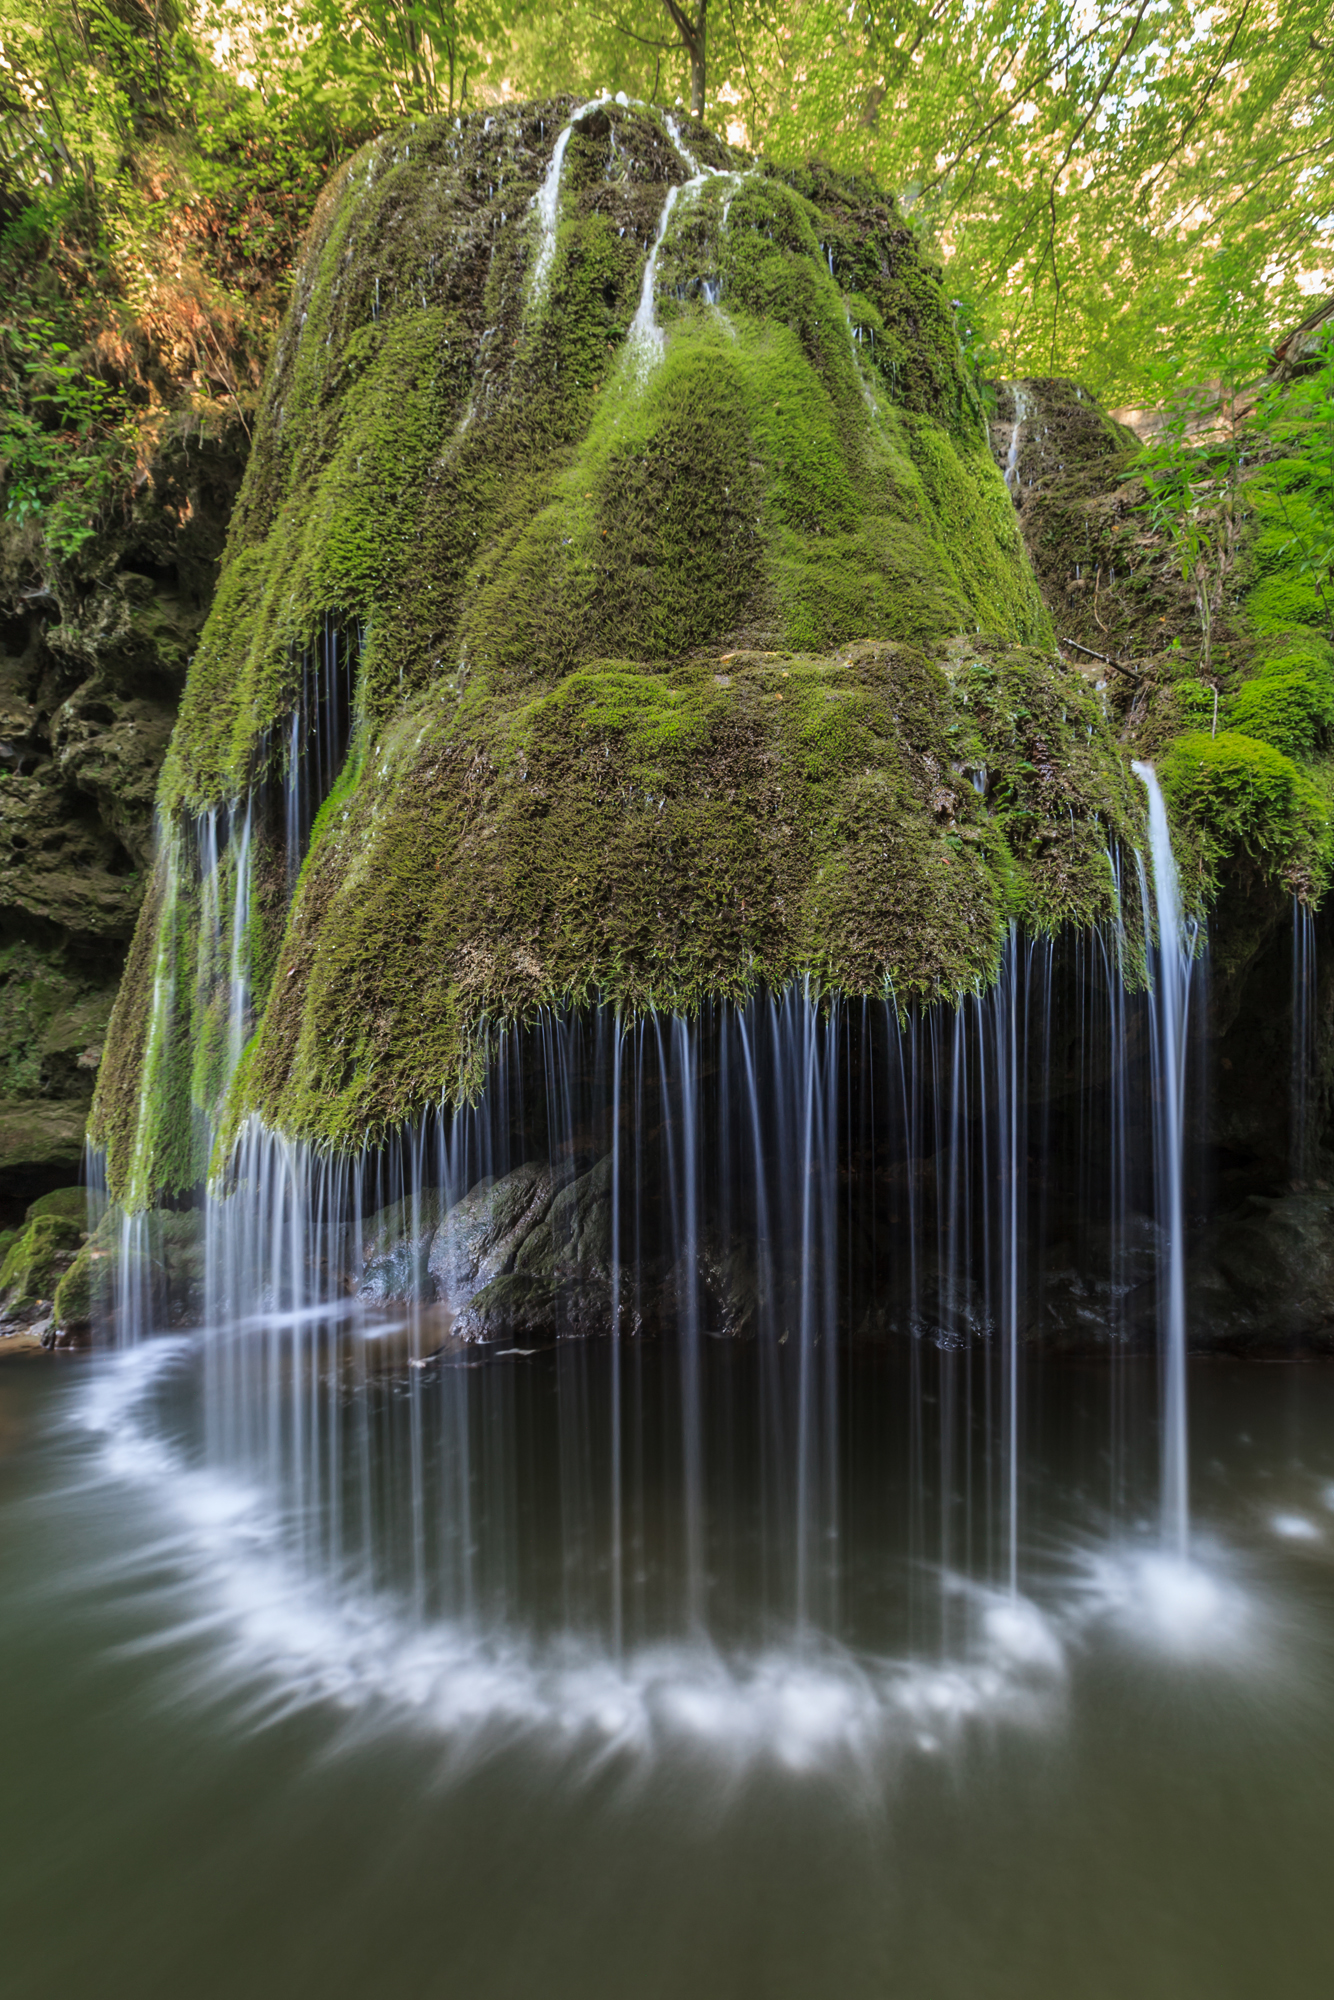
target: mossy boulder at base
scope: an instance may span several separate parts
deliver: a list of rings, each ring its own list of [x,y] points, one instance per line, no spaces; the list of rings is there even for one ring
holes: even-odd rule
[[[52,1305],[58,1286],[76,1260],[79,1249],[88,1232],[88,1199],[85,1187],[55,1189],[29,1205],[22,1230],[12,1233],[0,1270],[0,1323],[29,1323]]]
[[[576,107],[563,100],[405,126],[352,159],[319,209],[269,379],[215,603],[193,662],[158,801],[164,836],[108,1036],[92,1121],[114,1193],[132,1208],[198,1184],[250,1118],[325,1150],[358,1151],[430,1104],[460,1102],[480,1086],[495,1026],[602,999],[629,1013],[693,1008],[796,982],[910,1003],[968,991],[993,977],[1012,921],[1041,932],[1114,914],[1113,849],[1142,838],[1143,805],[1096,694],[1061,660],[958,346],[946,289],[892,200],[864,180],[750,159],[699,126],[608,103],[574,121],[557,175],[556,141]]]

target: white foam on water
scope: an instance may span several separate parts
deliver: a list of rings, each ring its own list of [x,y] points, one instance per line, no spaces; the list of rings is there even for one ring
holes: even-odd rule
[[[1270,1525],[1273,1533],[1283,1539],[1312,1542],[1322,1539],[1322,1531],[1318,1525],[1305,1517],[1294,1513],[1278,1513],[1271,1518]]]
[[[939,1754],[959,1748],[977,1726],[1047,1727],[1065,1711],[1065,1651],[1056,1629],[1035,1604],[952,1578],[943,1585],[971,1600],[971,1638],[956,1659],[922,1660],[863,1656],[817,1634],[730,1653],[702,1638],[642,1647],[617,1658],[595,1637],[573,1634],[543,1642],[514,1629],[485,1629],[457,1621],[417,1622],[402,1601],[314,1563],[303,1565],[267,1495],[225,1475],[190,1467],[181,1451],[154,1431],[152,1394],[189,1351],[189,1342],[159,1339],[109,1361],[88,1385],[78,1415],[97,1443],[102,1476],[146,1497],[157,1531],[143,1555],[161,1617],[142,1651],[178,1655],[188,1694],[236,1706],[256,1725],[324,1704],[342,1712],[353,1735],[404,1726],[430,1736],[455,1768],[519,1742],[594,1770],[613,1760],[631,1770],[672,1754],[691,1756],[724,1781],[764,1764],[790,1772],[874,1775],[903,1753]]]
[[[1160,1548],[1113,1547],[1087,1553],[1076,1619],[1087,1627],[1106,1626],[1137,1648],[1189,1663],[1239,1667],[1256,1664],[1265,1652],[1266,1624],[1259,1601],[1235,1573],[1220,1551],[1196,1551],[1185,1557]]]
[[[428,1740],[451,1772],[515,1746],[585,1774],[612,1767],[627,1778],[669,1757],[689,1760],[707,1788],[764,1767],[878,1788],[904,1757],[957,1755],[982,1730],[1051,1731],[1067,1713],[1071,1660],[1093,1644],[1111,1644],[1197,1671],[1271,1675],[1293,1654],[1283,1616],[1226,1551],[1197,1536],[1189,1558],[1149,1545],[1100,1543],[1076,1553],[1073,1584],[1053,1585],[1049,1603],[942,1574],[940,1589],[964,1608],[952,1624],[967,1635],[952,1657],[870,1656],[810,1630],[749,1648],[725,1649],[699,1636],[614,1652],[593,1632],[541,1638],[515,1625],[418,1618],[404,1599],[303,1550],[302,1540],[264,1485],[192,1465],[158,1414],[157,1395],[195,1343],[161,1338],[99,1364],[80,1393],[78,1417],[96,1445],[96,1479],[142,1497],[151,1527],[140,1545],[125,1534],[117,1558],[97,1571],[152,1606],[153,1624],[138,1649],[171,1661],[184,1700],[211,1702],[254,1727],[320,1707],[339,1717],[349,1740],[408,1729]]]

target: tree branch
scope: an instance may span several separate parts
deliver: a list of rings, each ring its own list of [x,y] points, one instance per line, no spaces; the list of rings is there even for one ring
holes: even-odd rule
[[[1166,156],[1143,189],[1142,194],[1147,195],[1171,161],[1183,148],[1192,129],[1202,115],[1229,59],[1250,8],[1251,0],[1245,0],[1235,28],[1213,74],[1205,88],[1202,98],[1184,125],[1179,139]]]

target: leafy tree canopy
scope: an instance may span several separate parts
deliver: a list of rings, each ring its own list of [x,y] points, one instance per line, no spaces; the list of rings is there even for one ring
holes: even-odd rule
[[[897,190],[915,225],[948,263],[963,339],[985,375],[1076,374],[1110,401],[1163,400],[1175,382],[1255,380],[1271,342],[1334,277],[1334,41],[1324,0],[850,0],[467,0],[0,0],[0,270],[10,328],[0,336],[0,376],[11,412],[2,444],[24,519],[40,514],[62,462],[82,469],[65,494],[68,536],[136,453],[135,430],[186,386],[246,422],[302,231],[328,171],[360,141],[406,117],[514,95],[613,92],[694,108],[736,140],[779,159],[819,156]]]
[[[1208,361],[1199,343],[1244,319],[1248,366],[1258,370],[1268,339],[1303,310],[1302,285],[1334,284],[1334,39],[1326,0],[1236,0],[1215,7],[1182,0],[813,0],[713,1],[706,116],[774,157],[820,156],[893,187],[945,258],[964,309],[961,328],[985,370],[1007,376],[1073,373],[1116,401],[1144,392],[1144,365],[1166,349],[1188,367]],[[642,95],[684,93],[690,65],[679,42],[664,54],[642,45],[639,15],[594,0],[514,10],[513,72],[520,87],[600,84]]]

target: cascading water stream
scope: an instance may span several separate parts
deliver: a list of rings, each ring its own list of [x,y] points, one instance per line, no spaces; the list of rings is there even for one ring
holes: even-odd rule
[[[557,244],[560,186],[566,152],[575,128],[589,113],[602,108],[612,100],[600,96],[580,106],[558,134],[547,170],[532,204],[538,223],[538,250],[531,281],[530,304],[537,309],[545,301]]]
[[[1004,473],[1005,484],[1015,499],[1019,498],[1019,455],[1022,439],[1023,426],[1027,416],[1027,397],[1021,384],[1015,383],[1013,387],[1014,405],[1014,417]]]
[[[666,338],[656,316],[656,289],[658,262],[679,199],[695,197],[712,179],[732,182],[733,194],[746,176],[736,172],[701,165],[682,141],[677,123],[667,112],[663,114],[664,124],[673,145],[691,177],[684,183],[670,187],[667,193],[644,270],[639,301],[627,335],[626,352],[637,359],[641,371],[653,365],[662,355]],[[705,282],[705,297],[716,308],[718,298]],[[725,228],[730,197],[723,207],[722,222]]]
[[[1187,1314],[1184,1198],[1186,1050],[1195,931],[1183,918],[1178,879],[1165,804],[1153,767],[1137,762],[1132,767],[1148,791],[1153,903],[1157,918],[1157,946],[1150,951],[1153,985],[1151,1018],[1154,1077],[1154,1134],[1159,1221],[1164,1240],[1159,1296],[1163,1410],[1161,1519],[1164,1545],[1183,1558],[1189,1547],[1189,1485],[1186,1375]],[[1141,865],[1146,938],[1150,932],[1150,903]]]
[[[701,165],[682,140],[678,124],[669,112],[660,114],[673,147],[687,169],[690,179],[667,190],[645,266],[638,305],[627,334],[626,349],[642,366],[651,365],[661,354],[665,338],[656,318],[655,292],[658,261],[679,197],[693,195],[712,178],[726,178],[738,183],[744,176]],[[556,250],[561,180],[566,152],[575,129],[586,116],[614,102],[628,107],[630,100],[601,96],[579,107],[557,136],[547,171],[532,204],[538,223],[538,250],[531,281],[530,304],[536,309],[545,300]]]
[[[1295,1183],[1304,1183],[1310,1171],[1311,1140],[1310,1135],[1311,1095],[1315,1068],[1316,994],[1316,949],[1314,916],[1309,905],[1294,895],[1292,903],[1291,1044],[1290,1128],[1289,1147],[1291,1177]]]

